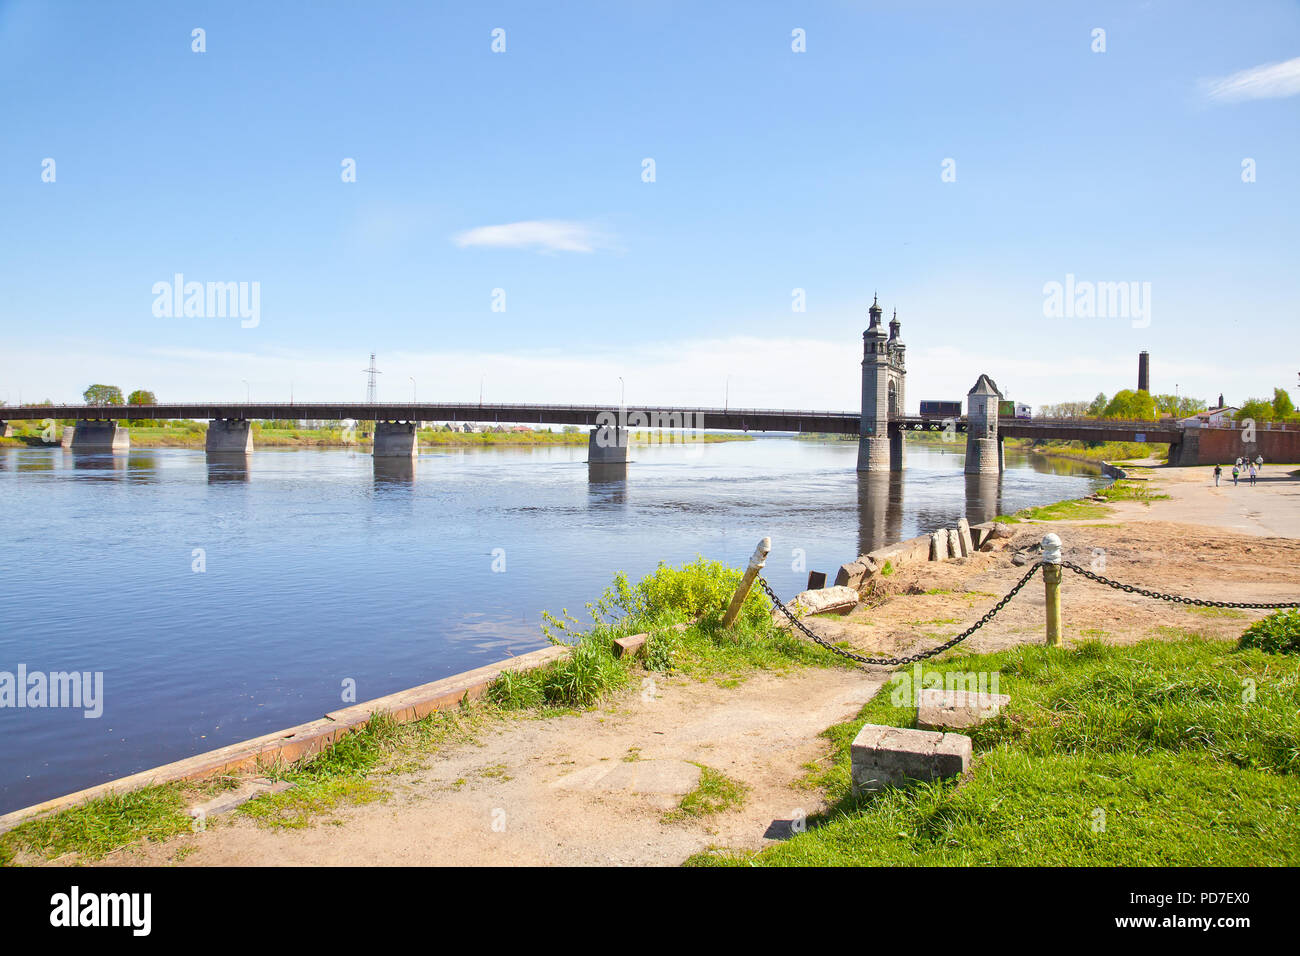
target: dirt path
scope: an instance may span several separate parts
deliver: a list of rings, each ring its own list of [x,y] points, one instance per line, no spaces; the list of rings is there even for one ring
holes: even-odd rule
[[[242,817],[223,817],[208,831],[118,852],[104,862],[117,865],[438,864],[675,864],[709,846],[756,848],[786,835],[790,818],[821,807],[817,793],[796,787],[806,764],[830,752],[819,732],[857,712],[888,675],[882,672],[806,669],[784,675],[757,674],[735,686],[653,677],[589,713],[555,718],[518,718],[492,726],[473,744],[460,744],[428,756],[418,770],[378,777],[391,793],[381,802],[340,808],[305,830],[268,830]],[[869,652],[895,654],[932,646],[974,622],[1025,573],[1011,558],[1052,530],[1063,538],[1066,559],[1130,584],[1205,598],[1241,601],[1296,600],[1300,592],[1300,481],[1268,468],[1257,487],[1213,488],[1207,469],[1153,471],[1151,484],[1172,497],[1149,504],[1120,502],[1100,521],[1018,523],[1009,549],[950,562],[904,566],[887,580],[888,601],[843,618],[816,618],[817,632]],[[1229,639],[1264,612],[1200,610],[1115,591],[1067,572],[1062,597],[1065,640],[1098,639],[1121,643],[1193,632]],[[1043,587],[1036,577],[999,616],[963,645],[975,652],[1043,640]],[[740,808],[679,823],[663,818],[699,780],[700,763],[747,784],[750,795]]]
[[[430,756],[421,770],[384,781],[393,793],[383,802],[346,807],[306,830],[267,830],[243,818],[227,818],[206,832],[112,854],[106,864],[261,865],[539,865],[673,865],[711,845],[756,847],[788,834],[787,822],[801,810],[810,813],[821,806],[817,794],[790,786],[805,773],[801,765],[822,756],[829,747],[819,732],[855,713],[875,692],[886,675],[810,668],[784,676],[762,673],[730,688],[678,678],[644,682],[593,712],[559,718],[510,720],[484,732],[477,745],[465,744]],[[698,781],[701,763],[745,783],[751,790],[741,808],[694,820],[664,823],[663,818]]]

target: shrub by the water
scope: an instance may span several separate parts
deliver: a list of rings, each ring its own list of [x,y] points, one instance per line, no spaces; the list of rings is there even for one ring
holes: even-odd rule
[[[1275,612],[1249,626],[1240,638],[1240,646],[1244,648],[1256,648],[1271,653],[1300,653],[1300,610],[1288,610]]]

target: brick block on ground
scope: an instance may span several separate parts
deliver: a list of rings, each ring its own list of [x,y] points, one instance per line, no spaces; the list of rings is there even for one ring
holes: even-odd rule
[[[943,728],[963,729],[975,726],[998,715],[1003,707],[1010,703],[1010,696],[972,691],[930,688],[919,690],[917,704],[917,727],[927,730],[935,730]]]
[[[627,656],[636,657],[642,654],[649,635],[643,633],[619,638],[615,640],[613,650],[615,657],[620,658]]]
[[[872,792],[891,786],[897,786],[911,780],[928,781],[958,776],[969,767],[972,752],[971,739],[963,735],[868,724],[863,727],[851,745],[852,784],[854,793]]]

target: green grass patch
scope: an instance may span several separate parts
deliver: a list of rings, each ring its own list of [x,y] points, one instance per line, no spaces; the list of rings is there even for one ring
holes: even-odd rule
[[[1023,509],[1015,514],[1018,520],[1035,521],[1070,520],[1082,520],[1107,517],[1110,512],[1104,504],[1081,499],[1053,503],[1049,505]]]
[[[696,788],[684,796],[677,808],[664,815],[663,822],[669,823],[716,814],[742,805],[748,792],[748,786],[704,764],[696,764],[702,771]]]
[[[1268,653],[1281,653],[1292,654],[1300,652],[1300,610],[1292,609],[1273,613],[1249,626],[1240,638],[1240,646],[1244,648],[1256,648]]]
[[[159,841],[193,830],[193,821],[186,808],[237,784],[232,778],[223,778],[202,783],[174,783],[143,788],[129,793],[110,795],[22,824],[0,836],[0,865],[12,865],[21,853],[29,853],[43,860],[52,860],[66,853],[75,853],[86,861],[94,861],[113,851],[138,841]]]
[[[1141,502],[1148,505],[1151,501],[1168,499],[1170,496],[1151,486],[1147,483],[1120,479],[1105,487],[1097,490],[1095,494],[1109,502],[1124,500]]]
[[[756,854],[728,852],[701,854],[688,862],[698,865],[752,864],[765,865],[1300,865],[1300,841],[1293,836],[1300,814],[1300,659],[1193,636],[1126,646],[1084,643],[1073,649],[1024,646],[995,654],[955,657],[926,668],[926,672],[995,673],[1012,702],[1002,716],[969,731],[977,755],[969,779],[917,785],[859,797],[850,792],[849,745],[864,723],[912,726],[916,717],[897,684],[888,685],[852,720],[827,729],[831,757],[811,768],[802,785],[822,790],[832,805],[786,843]]]

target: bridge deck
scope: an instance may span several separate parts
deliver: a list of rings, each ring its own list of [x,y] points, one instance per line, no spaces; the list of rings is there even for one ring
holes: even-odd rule
[[[483,423],[515,423],[594,426],[616,420],[632,428],[705,428],[718,430],[811,432],[859,434],[859,413],[843,411],[629,406],[624,409],[598,405],[433,403],[188,403],[145,406],[104,406],[72,405],[0,407],[0,420],[85,419],[135,420],[222,419],[441,421]],[[1097,441],[1139,441],[1174,443],[1182,441],[1182,427],[1154,421],[1109,421],[1089,419],[1000,419],[999,434],[1003,437]],[[912,430],[944,427],[945,420],[911,415],[892,419],[890,427]],[[966,431],[965,417],[951,421],[957,431]]]

